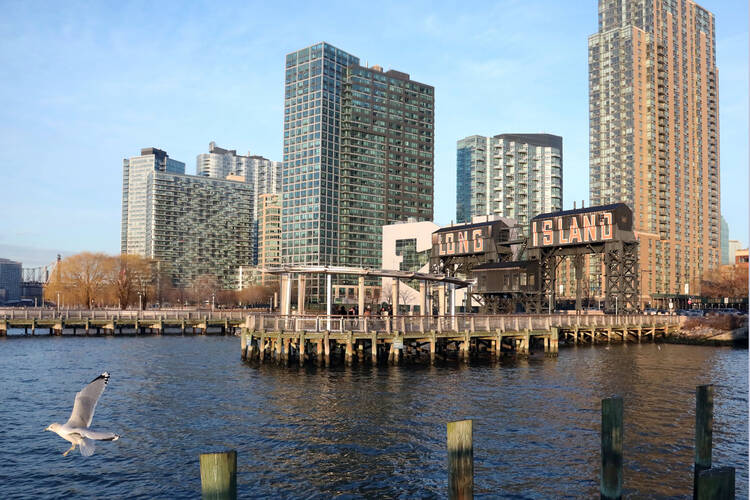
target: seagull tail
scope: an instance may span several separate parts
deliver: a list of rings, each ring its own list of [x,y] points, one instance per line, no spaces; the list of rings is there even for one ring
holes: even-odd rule
[[[84,437],[82,441],[79,446],[79,449],[82,456],[88,457],[94,454],[95,448],[95,441],[92,439]]]

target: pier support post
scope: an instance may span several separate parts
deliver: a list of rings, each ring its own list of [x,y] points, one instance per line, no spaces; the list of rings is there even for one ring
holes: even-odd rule
[[[317,361],[318,365],[322,365],[324,363],[323,344],[323,340],[319,338],[316,342],[316,353]]]
[[[282,340],[282,351],[281,358],[282,356],[282,360],[286,365],[289,361],[291,356],[290,357],[291,351],[291,339],[287,338]]]
[[[377,365],[378,361],[377,356],[378,349],[376,348],[378,347],[377,342],[377,335],[378,334],[374,333],[371,336],[371,361],[374,366]]]
[[[330,332],[326,331],[324,337],[324,352],[325,364],[326,366],[330,366],[330,344],[329,333]]]
[[[473,423],[471,419],[461,421],[447,423],[447,443],[449,476],[448,481],[449,499],[453,500],[473,499]]]
[[[247,332],[247,349],[246,360],[250,360],[254,359],[255,353],[255,348],[253,344],[253,336],[251,332]]]
[[[345,350],[345,363],[348,367],[352,365],[353,357],[353,348],[352,341],[353,343],[352,333],[348,331],[348,336],[346,341]]]
[[[559,331],[558,327],[551,327],[550,350],[550,354],[557,357],[559,349]]]
[[[231,450],[225,452],[200,454],[200,466],[202,497],[204,499],[237,499],[237,494],[236,473],[237,467],[236,462],[237,454],[235,450]]]
[[[429,344],[430,352],[430,361],[431,365],[435,365],[436,355],[436,344],[437,344],[436,340],[437,340],[434,332],[432,332],[430,340],[430,346]]]
[[[301,366],[303,366],[305,361],[306,355],[306,341],[304,333],[300,333],[299,338],[298,350],[299,364]],[[299,275],[302,276],[304,275]]]
[[[241,335],[241,357],[242,361],[247,360],[247,334],[245,330],[246,329],[243,329]]]
[[[723,467],[719,468],[714,468],[701,472],[698,478],[697,486],[697,490],[694,494],[694,498],[698,500],[734,500],[736,492],[735,489],[735,469],[732,467]]]
[[[467,364],[469,362],[470,354],[469,352],[470,348],[470,337],[467,331],[464,335],[464,340],[461,342],[459,354],[459,359]]]
[[[601,458],[600,489],[601,499],[622,499],[623,469],[623,402],[622,398],[618,396],[602,400],[601,415]]]
[[[258,351],[259,358],[259,362],[261,365],[264,361],[265,357],[266,343],[265,337],[261,332],[261,336],[260,336],[258,341],[259,347],[259,353]]]
[[[702,472],[711,468],[712,464],[712,438],[713,416],[713,385],[704,385],[696,387],[695,440],[694,469],[694,498],[697,498],[698,478]]]

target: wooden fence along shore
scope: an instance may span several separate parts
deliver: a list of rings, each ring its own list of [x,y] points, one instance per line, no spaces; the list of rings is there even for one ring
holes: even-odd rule
[[[455,357],[463,361],[478,357],[498,357],[506,353],[525,356],[540,350],[550,356],[557,356],[560,343],[587,343],[653,340],[670,335],[680,329],[680,317],[635,315],[624,316],[522,315],[487,315],[366,317],[286,316],[252,315],[248,317],[241,334],[241,355],[244,360],[261,362],[296,363],[314,362],[326,366],[342,360],[345,364],[414,361],[434,362]]]
[[[696,387],[695,450],[693,484],[693,498],[697,500],[735,500],[735,469],[731,467],[712,467],[713,396],[713,385]],[[623,473],[624,452],[623,447],[624,423],[624,400],[617,396],[601,400],[601,439],[599,480],[600,486],[600,498],[610,500],[621,500],[626,480]],[[448,498],[452,500],[468,500],[474,497],[474,473],[473,420],[464,420],[447,423],[447,448]],[[203,499],[224,499],[235,500],[237,496],[237,454],[235,450],[225,452],[200,454],[200,468],[202,495]]]

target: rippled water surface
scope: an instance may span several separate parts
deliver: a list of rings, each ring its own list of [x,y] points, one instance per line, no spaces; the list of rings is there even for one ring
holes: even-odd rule
[[[143,338],[0,338],[0,497],[194,498],[200,494],[198,453],[226,448],[238,449],[238,481],[241,498],[325,498],[332,497],[425,498],[444,497],[447,487],[445,437],[446,421],[474,418],[475,491],[479,497],[548,498],[598,496],[600,399],[617,393],[625,400],[625,493],[631,497],[686,497],[691,496],[695,385],[715,383],[714,465],[737,467],[737,498],[748,497],[748,350],[671,345],[635,344],[561,349],[557,360],[535,355],[528,360],[466,366],[303,369],[241,363],[238,337],[147,337]],[[50,423],[67,421],[76,391],[106,369],[113,377],[99,404],[92,427],[121,433],[120,441],[100,443],[94,456],[85,459],[78,452],[62,457],[69,444],[44,428]]]

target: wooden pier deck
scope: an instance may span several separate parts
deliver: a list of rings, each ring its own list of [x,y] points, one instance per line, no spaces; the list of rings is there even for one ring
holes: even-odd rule
[[[0,309],[0,336],[6,336],[10,329],[23,329],[26,335],[76,336],[81,335],[118,335],[207,334],[211,333],[224,334],[236,334],[246,322],[247,313],[240,311],[163,311],[158,310],[150,311],[88,310],[60,311],[42,309],[16,310],[18,309]]]
[[[538,350],[549,356],[557,356],[560,343],[586,343],[653,340],[669,335],[680,328],[680,318],[672,316],[538,315],[514,315],[408,316],[384,317],[250,315],[242,329],[241,354],[243,360],[263,362],[297,363],[314,362],[325,366],[340,360],[347,364],[364,363],[434,362],[439,359],[457,359],[464,362],[476,357],[497,358],[507,353],[524,356]]]

